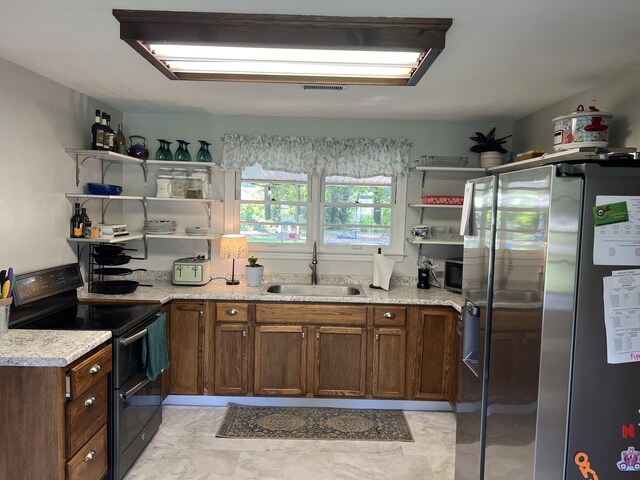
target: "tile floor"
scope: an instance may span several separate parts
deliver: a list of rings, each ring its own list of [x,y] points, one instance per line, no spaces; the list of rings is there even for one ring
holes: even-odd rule
[[[453,480],[455,436],[455,414],[440,412],[405,412],[416,442],[334,441],[289,440],[227,439],[216,438],[215,434],[225,413],[225,407],[191,407],[163,406],[163,423],[151,442],[128,473],[124,480],[152,480],[283,479],[290,480],[343,479],[374,480],[378,479],[427,480]]]

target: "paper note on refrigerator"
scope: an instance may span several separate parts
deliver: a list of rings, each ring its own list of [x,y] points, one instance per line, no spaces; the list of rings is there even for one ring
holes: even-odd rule
[[[640,265],[640,196],[609,196],[597,195],[596,200],[596,205],[608,205],[626,201],[629,221],[595,226],[594,235],[593,261],[595,265]]]
[[[603,285],[605,326],[607,343],[607,362],[614,364],[640,361],[640,270],[612,271],[612,277],[603,277]]]

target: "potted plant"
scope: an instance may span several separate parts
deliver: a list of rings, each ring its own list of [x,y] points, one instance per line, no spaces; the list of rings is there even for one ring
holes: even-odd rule
[[[263,276],[264,267],[257,263],[258,259],[252,256],[247,258],[248,264],[245,269],[246,271],[246,277],[247,285],[253,287],[257,287],[261,284]]]
[[[506,143],[506,139],[510,138],[513,135],[509,135],[501,138],[495,138],[495,134],[496,126],[486,135],[480,132],[476,132],[476,136],[469,138],[478,143],[469,149],[473,152],[480,153],[480,162],[482,167],[486,168],[502,164],[503,163],[504,155],[508,152],[502,145]]]

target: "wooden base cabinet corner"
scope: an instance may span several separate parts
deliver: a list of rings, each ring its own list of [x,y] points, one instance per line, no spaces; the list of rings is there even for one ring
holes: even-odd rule
[[[448,307],[413,307],[409,309],[408,328],[408,336],[409,340],[408,351],[410,382],[413,399],[421,400],[444,401],[455,403],[455,398],[457,387],[457,362],[456,355],[457,349],[455,328],[456,324],[456,311]]]
[[[213,321],[210,313],[209,302],[203,301],[173,301],[171,305],[168,334],[168,348],[170,365],[169,374],[169,394],[194,395],[212,394],[213,390],[213,385],[211,381],[213,360]]]
[[[67,367],[0,367],[0,479],[101,480],[106,476],[108,465],[107,430],[107,375],[112,369],[111,345],[105,345],[90,352]]]

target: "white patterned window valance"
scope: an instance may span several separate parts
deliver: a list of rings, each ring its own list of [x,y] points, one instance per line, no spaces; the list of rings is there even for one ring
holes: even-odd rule
[[[397,176],[408,174],[411,143],[407,139],[361,138],[352,138],[344,139],[259,135],[226,134],[223,138],[224,145],[221,165],[224,170],[239,170],[257,164],[268,170],[276,170],[325,176],[336,175],[364,178],[380,175]]]

